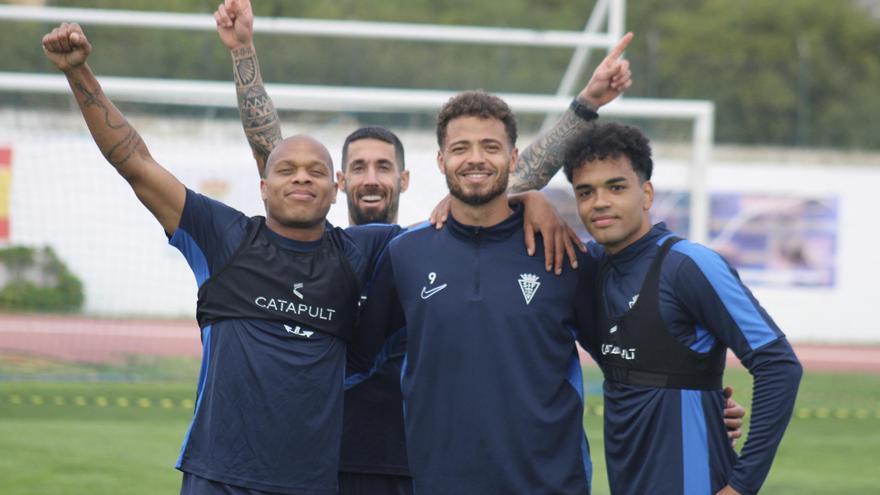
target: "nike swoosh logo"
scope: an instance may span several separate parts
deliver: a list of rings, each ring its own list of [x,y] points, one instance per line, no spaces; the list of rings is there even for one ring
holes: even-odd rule
[[[446,288],[448,284],[444,284],[431,289],[427,290],[424,286],[421,292],[421,299],[427,299],[437,293]]]

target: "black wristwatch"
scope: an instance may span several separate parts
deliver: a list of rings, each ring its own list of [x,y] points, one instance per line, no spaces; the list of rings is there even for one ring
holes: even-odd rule
[[[575,98],[570,105],[570,108],[577,116],[586,121],[590,121],[594,120],[598,118],[598,113],[594,110],[587,106],[581,103]]]

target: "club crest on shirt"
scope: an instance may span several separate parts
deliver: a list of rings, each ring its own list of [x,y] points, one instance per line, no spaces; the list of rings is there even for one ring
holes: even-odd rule
[[[521,274],[518,283],[526,303],[528,305],[533,298],[541,284],[537,275],[531,274]]]

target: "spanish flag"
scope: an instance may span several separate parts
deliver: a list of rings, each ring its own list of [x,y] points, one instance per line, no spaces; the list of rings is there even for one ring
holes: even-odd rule
[[[11,166],[12,150],[8,147],[0,147],[0,241],[8,241],[10,236],[10,217],[11,195]]]

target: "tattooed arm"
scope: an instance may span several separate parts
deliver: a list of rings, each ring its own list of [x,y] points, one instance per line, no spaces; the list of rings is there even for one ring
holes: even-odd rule
[[[584,133],[591,128],[597,115],[595,112],[602,106],[613,100],[632,84],[628,61],[620,58],[633,36],[628,32],[596,69],[587,85],[577,96],[573,105],[578,110],[568,109],[551,129],[541,136],[521,153],[515,170],[510,180],[508,192],[514,193],[543,188],[563,165],[566,154],[572,146],[577,145]]]
[[[564,158],[570,147],[579,141],[579,136],[583,136],[592,126],[595,119],[588,120],[576,114],[570,107],[549,131],[543,134],[520,154],[516,168],[510,178],[508,193],[519,193],[531,190],[538,190],[543,188],[563,165]],[[582,105],[590,106],[578,97],[577,101]]]
[[[234,62],[237,99],[242,123],[248,142],[252,149],[253,155],[257,163],[258,171],[262,177],[269,154],[282,139],[279,117],[271,99],[266,92],[260,73],[255,49],[253,45],[236,49],[231,52]]]
[[[262,79],[255,49],[253,43],[253,13],[249,0],[227,0],[217,8],[214,15],[221,40],[230,51],[233,61],[234,75],[239,111],[244,130],[258,167],[258,171],[262,177],[268,156],[282,139],[279,117],[271,99],[266,92]]]
[[[153,214],[169,235],[175,231],[179,223],[185,200],[185,187],[174,176],[155,161],[138,133],[105,95],[90,68],[85,62],[91,51],[91,46],[78,25],[65,23],[48,34],[42,40],[44,51],[51,62],[65,74],[93,138],[106,159],[131,186],[139,199]]]

